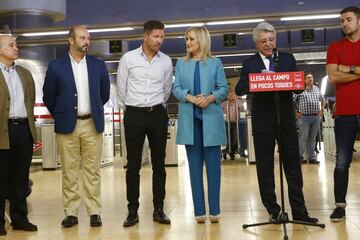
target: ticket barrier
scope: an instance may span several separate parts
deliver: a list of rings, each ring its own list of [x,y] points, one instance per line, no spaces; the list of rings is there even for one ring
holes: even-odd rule
[[[334,124],[334,120],[331,113],[328,109],[325,109],[324,113],[324,117],[325,121],[323,123],[323,132],[324,150],[325,158],[328,160],[336,161],[336,146],[335,139]]]
[[[41,163],[43,170],[54,170],[61,167],[61,162],[59,156],[57,152],[56,141],[54,131],[54,124],[50,123],[43,123],[36,126],[37,136],[37,141],[34,145],[33,150],[34,150],[33,157],[33,163]]]
[[[180,166],[183,162],[183,160],[179,160],[178,155],[178,147],[176,143],[177,122],[177,119],[169,119],[168,126],[167,143],[166,147],[166,151],[165,166]]]

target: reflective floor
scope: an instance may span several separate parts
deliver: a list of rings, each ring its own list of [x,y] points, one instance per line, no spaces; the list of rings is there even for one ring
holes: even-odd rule
[[[32,222],[38,225],[39,231],[34,233],[15,231],[7,224],[8,235],[0,239],[22,240],[27,239],[45,240],[102,239],[106,240],[169,239],[174,240],[227,239],[231,240],[238,239],[244,240],[261,239],[283,239],[283,232],[282,225],[270,225],[253,228],[243,229],[242,224],[265,221],[268,217],[259,197],[255,165],[249,165],[244,160],[238,159],[234,161],[223,161],[222,168],[221,215],[220,224],[211,224],[209,220],[204,224],[197,224],[193,216],[193,210],[187,164],[176,167],[167,167],[167,192],[165,204],[165,211],[172,220],[171,226],[156,224],[152,219],[151,166],[145,164],[141,172],[141,191],[139,215],[141,221],[135,227],[123,228],[122,223],[127,214],[125,190],[125,171],[121,164],[120,158],[116,158],[114,165],[102,168],[102,191],[103,209],[102,214],[103,226],[99,228],[90,228],[89,219],[83,207],[79,215],[79,225],[68,229],[61,228],[60,223],[64,216],[62,208],[61,191],[61,171],[40,171],[30,174],[34,182],[33,191],[28,199],[29,207],[29,217]],[[306,164],[302,165],[304,180],[304,192],[308,209],[311,215],[319,218],[321,222],[326,224],[326,228],[287,224],[289,239],[297,239],[301,240],[314,239],[338,240],[343,239],[359,239],[360,233],[360,171],[360,148],[357,142],[358,152],[354,152],[354,160],[351,168],[346,221],[338,223],[330,223],[329,216],[333,208],[333,176],[334,162],[324,159],[323,153],[319,154],[320,165]],[[183,159],[185,155],[181,147],[178,156]],[[286,196],[286,206],[289,206]]]

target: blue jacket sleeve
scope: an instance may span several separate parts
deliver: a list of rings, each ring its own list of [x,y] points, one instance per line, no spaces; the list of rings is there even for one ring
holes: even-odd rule
[[[181,102],[186,102],[185,98],[190,91],[190,89],[187,89],[183,87],[182,81],[181,66],[182,60],[178,60],[176,64],[175,79],[172,91],[175,97]]]
[[[220,59],[216,58],[216,83],[215,90],[211,93],[215,96],[216,100],[216,103],[220,104],[223,99],[225,99],[228,93],[228,86],[227,81],[224,70],[223,69],[222,63]]]
[[[56,75],[54,67],[54,63],[55,62],[51,61],[48,66],[45,77],[43,88],[43,101],[50,113],[53,115],[55,106],[56,106]]]
[[[102,67],[102,68],[101,87],[101,96],[103,104],[103,105],[109,100],[110,94],[110,84],[109,75],[104,61],[101,61]]]
[[[249,93],[249,67],[247,62],[246,59],[243,63],[242,69],[241,71],[240,78],[235,88],[235,91],[238,96],[240,96],[245,95]]]

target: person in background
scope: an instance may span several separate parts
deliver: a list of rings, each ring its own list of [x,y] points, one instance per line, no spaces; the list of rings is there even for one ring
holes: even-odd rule
[[[63,56],[51,61],[48,66],[43,87],[43,101],[54,119],[57,147],[62,165],[62,186],[65,217],[61,223],[62,227],[67,228],[78,224],[78,212],[81,201],[81,185],[84,192],[84,201],[87,212],[90,217],[90,226],[97,227],[102,225],[101,214],[101,187],[100,160],[102,152],[104,124],[104,104],[109,100],[110,88],[109,75],[104,61],[86,54],[90,43],[90,36],[86,26],[78,25],[70,28],[68,35],[69,52]],[[80,176],[82,176],[82,185],[81,183]]]
[[[309,216],[305,203],[303,192],[302,193],[303,183],[300,159],[298,137],[295,121],[295,114],[293,106],[292,93],[287,91],[277,93],[271,92],[261,92],[252,94],[251,108],[252,118],[252,128],[255,152],[256,164],[260,193],[262,201],[269,214],[269,222],[277,223],[282,220],[281,207],[276,201],[274,173],[274,155],[275,141],[281,140],[281,147],[280,156],[283,162],[285,175],[288,185],[288,195],[292,213],[293,220],[315,223],[319,220]],[[243,61],[240,79],[235,88],[237,95],[241,96],[249,92],[249,73],[260,73],[264,71],[275,71],[275,63],[272,57],[273,53],[276,48],[276,32],[273,26],[266,22],[261,22],[253,31],[253,39],[258,50],[256,54]],[[282,72],[297,71],[296,60],[292,54],[285,52],[278,52],[278,64],[277,71]],[[275,95],[279,96],[278,97],[280,124],[281,131],[278,135],[277,127],[276,99]]]
[[[7,234],[5,227],[5,199],[9,199],[10,203],[10,216],[13,230],[33,231],[37,231],[37,226],[28,221],[28,211],[26,199],[29,185],[29,172],[33,151],[33,144],[36,140],[35,119],[33,113],[35,101],[35,84],[32,75],[30,71],[15,63],[19,56],[19,51],[17,47],[15,38],[7,35],[0,35],[0,86],[0,138],[0,237]]]
[[[305,148],[306,150],[307,159],[310,164],[317,164],[321,163],[316,159],[315,151],[315,145],[316,137],[318,133],[321,120],[324,112],[324,108],[325,104],[324,98],[320,91],[318,87],[314,85],[314,78],[313,73],[309,72],[305,74],[305,90],[297,95],[294,92],[293,99],[295,103],[296,111],[296,117],[298,121],[299,125],[299,144],[300,160],[301,162],[306,161],[304,158]]]
[[[125,53],[119,62],[117,80],[117,91],[120,108],[124,110],[124,116],[125,138],[127,154],[127,160],[126,183],[128,206],[128,215],[123,224],[124,227],[134,226],[139,220],[138,218],[140,178],[139,172],[141,168],[142,152],[145,136],[147,136],[151,152],[151,159],[153,174],[152,180],[153,186],[153,220],[161,224],[171,224],[170,220],[163,211],[165,195],[166,176],[165,165],[165,160],[168,124],[168,116],[165,105],[170,95],[173,75],[173,69],[170,57],[160,51],[164,38],[164,31],[165,27],[162,22],[155,20],[150,20],[144,23],[144,38],[143,43],[139,48]]]
[[[186,151],[189,164],[189,168],[195,216],[197,223],[204,223],[206,219],[203,178],[203,169],[204,161],[206,166],[208,187],[209,217],[211,222],[215,223],[219,222],[220,214],[220,207],[221,145],[226,144],[226,139],[223,112],[221,105],[221,101],[226,98],[228,89],[225,74],[220,59],[211,56],[211,39],[208,30],[204,27],[191,27],[186,31],[185,36],[187,55],[177,61],[176,68],[175,81],[173,87],[173,94],[180,102],[177,134],[176,143],[186,145]]]
[[[238,146],[238,136],[240,133],[238,134],[240,119],[240,112],[243,111],[243,103],[241,98],[237,98],[236,93],[232,91],[227,95],[227,100],[222,103],[222,107],[225,114],[225,126],[227,137],[228,142],[225,149],[222,150],[224,160],[227,160],[227,153],[229,153],[231,161],[235,159],[235,154],[237,150]],[[230,137],[228,136],[229,134],[230,132]],[[242,143],[241,141],[240,144]]]
[[[342,30],[345,35],[343,39],[337,41],[330,44],[327,53],[327,63],[326,67],[329,79],[333,83],[335,83],[336,93],[335,128],[336,154],[336,162],[334,172],[334,182],[335,208],[330,217],[331,221],[343,221],[346,215],[345,210],[349,176],[349,169],[352,161],[354,145],[357,131],[360,123],[360,54],[360,7],[351,6],[345,8],[340,11],[340,18]]]

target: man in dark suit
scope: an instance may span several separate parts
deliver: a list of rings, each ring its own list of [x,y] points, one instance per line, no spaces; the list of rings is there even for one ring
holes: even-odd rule
[[[33,112],[35,101],[35,86],[33,78],[30,71],[14,63],[18,58],[18,49],[16,43],[15,38],[11,36],[3,35],[0,38],[0,135],[0,236],[6,235],[4,214],[5,216],[5,199],[9,199],[10,203],[10,214],[13,230],[37,231],[37,226],[29,222],[26,199],[28,190],[30,165],[32,160],[32,150],[33,144],[36,140],[35,121]]]
[[[85,26],[78,25],[70,28],[68,36],[69,52],[63,56],[50,62],[46,74],[43,89],[43,101],[54,118],[57,146],[62,164],[63,186],[63,199],[65,218],[62,222],[62,227],[71,227],[78,224],[78,209],[81,201],[79,176],[82,170],[84,201],[90,220],[90,226],[102,226],[100,215],[101,207],[100,180],[100,160],[103,142],[104,120],[104,110],[103,105],[109,100],[110,89],[109,76],[104,61],[95,58],[86,54],[90,41],[90,36]]]
[[[299,153],[298,138],[295,123],[295,116],[292,99],[292,92],[279,92],[278,97],[280,116],[281,131],[280,136],[277,136],[277,118],[274,92],[265,92],[252,94],[252,105],[251,107],[253,135],[259,187],[262,201],[269,214],[269,220],[275,223],[279,221],[281,208],[276,201],[274,175],[274,154],[275,140],[281,139],[282,144],[280,154],[280,156],[283,162],[284,170],[288,185],[288,194],[294,220],[316,223],[318,220],[309,216],[305,205],[303,191],[302,193],[303,183]],[[266,71],[275,71],[275,64],[272,57],[273,51],[276,47],[276,33],[274,28],[270,23],[262,22],[253,30],[253,39],[259,52],[244,61],[239,82],[236,87],[236,94],[243,95],[249,92],[249,73],[260,73]],[[292,54],[284,52],[278,52],[278,64],[277,71],[282,72],[297,71],[296,61]]]

